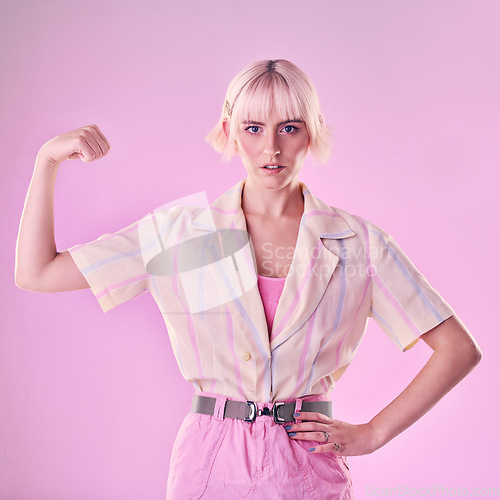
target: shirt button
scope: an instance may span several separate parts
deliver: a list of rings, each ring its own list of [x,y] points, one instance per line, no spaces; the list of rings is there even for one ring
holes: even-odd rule
[[[251,359],[251,354],[247,351],[243,353],[242,356],[241,356],[244,361],[247,361]]]

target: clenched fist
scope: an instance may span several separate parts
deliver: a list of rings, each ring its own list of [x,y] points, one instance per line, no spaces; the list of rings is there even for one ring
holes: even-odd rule
[[[96,125],[90,125],[62,134],[50,140],[41,147],[38,156],[52,163],[57,164],[69,159],[80,159],[85,162],[91,162],[99,159],[106,155],[110,149],[110,144],[100,130]]]

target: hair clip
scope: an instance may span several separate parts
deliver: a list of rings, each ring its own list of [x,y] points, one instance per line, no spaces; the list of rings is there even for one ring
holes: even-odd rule
[[[229,102],[226,99],[225,103],[226,111],[229,117],[230,115],[231,117],[232,111],[232,110]]]

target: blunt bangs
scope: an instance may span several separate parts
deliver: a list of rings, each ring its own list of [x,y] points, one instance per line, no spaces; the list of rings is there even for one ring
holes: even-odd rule
[[[229,85],[219,122],[207,136],[206,140],[213,146],[216,151],[223,153],[225,159],[229,159],[236,153],[235,138],[239,125],[244,121],[265,121],[274,112],[284,120],[300,120],[305,124],[310,138],[310,152],[320,161],[326,161],[330,153],[330,133],[324,123],[320,112],[318,99],[314,87],[306,75],[295,65],[285,60],[267,60],[258,62],[249,66],[236,75]],[[223,121],[229,122],[229,136],[224,132]]]
[[[274,112],[284,120],[295,119],[306,121],[306,111],[296,92],[290,87],[284,78],[273,72],[269,72],[264,74],[246,88],[244,88],[234,103],[231,116],[231,128],[235,131],[239,124],[243,121],[264,121]]]

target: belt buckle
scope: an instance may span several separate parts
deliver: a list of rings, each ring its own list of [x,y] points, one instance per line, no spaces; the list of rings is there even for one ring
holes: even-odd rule
[[[255,402],[251,401],[246,401],[246,404],[250,411],[249,412],[249,416],[242,419],[246,422],[254,422],[257,416],[257,406]]]
[[[275,402],[270,411],[267,407],[262,410],[258,410],[257,404],[252,401],[246,401],[246,404],[249,409],[249,416],[242,419],[246,422],[254,422],[257,416],[264,415],[272,415],[275,423],[281,424],[286,422],[285,418],[278,415],[279,409],[285,405],[285,402]]]
[[[285,402],[275,402],[273,406],[272,412],[274,420],[275,423],[279,424],[284,423],[286,422],[285,418],[279,416],[278,413],[279,408],[283,407],[285,404]]]

